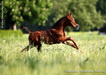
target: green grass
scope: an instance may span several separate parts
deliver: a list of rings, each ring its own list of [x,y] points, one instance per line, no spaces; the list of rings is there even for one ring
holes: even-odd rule
[[[22,36],[22,32],[17,30],[16,31],[10,30],[0,30],[0,37],[3,37],[1,38],[6,37],[17,37]]]
[[[4,35],[5,31],[0,31],[0,75],[86,75],[105,75],[106,73],[106,36],[102,35],[98,35],[97,32],[93,32],[90,36],[87,32],[76,32],[67,33],[67,36],[70,36],[74,38],[77,42],[83,52],[84,53],[80,53],[75,49],[69,46],[63,44],[59,44],[49,45],[43,44],[42,51],[41,53],[37,52],[36,48],[32,48],[29,52],[25,52],[21,53],[20,51],[26,46],[28,45],[28,41],[27,39],[28,35],[22,35],[22,33],[17,31],[16,32],[17,33],[13,34],[14,32],[10,32],[6,31],[7,33],[8,34]],[[99,72],[94,72],[96,71],[101,71]],[[74,74],[73,71],[76,71]],[[85,74],[84,71],[87,71]]]

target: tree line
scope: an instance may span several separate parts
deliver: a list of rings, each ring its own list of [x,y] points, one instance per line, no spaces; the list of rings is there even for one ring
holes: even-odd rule
[[[70,11],[73,15],[73,16],[78,24],[80,25],[80,31],[97,30],[102,27],[106,25],[106,4],[106,0],[3,0],[1,1],[0,0],[0,4],[1,10],[0,11],[1,13],[3,12],[3,14],[1,14],[0,15],[0,16],[4,15],[3,20],[1,17],[0,25],[1,27],[3,21],[4,28],[2,29],[10,29],[15,26],[18,28],[20,25],[25,24],[29,26],[32,30],[41,29],[45,29],[53,26],[56,21],[62,17],[66,15],[66,13]],[[73,30],[69,28],[71,27],[67,27],[67,30]],[[3,10],[2,9],[3,6]],[[2,2],[3,1],[3,4]]]

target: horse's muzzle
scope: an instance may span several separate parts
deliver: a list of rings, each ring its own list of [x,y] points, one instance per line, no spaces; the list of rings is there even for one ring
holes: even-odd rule
[[[76,30],[79,30],[80,26],[78,24],[76,27]]]

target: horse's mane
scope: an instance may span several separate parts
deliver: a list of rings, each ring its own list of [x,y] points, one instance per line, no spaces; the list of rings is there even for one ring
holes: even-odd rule
[[[54,24],[52,28],[58,27],[56,26],[59,25],[60,21],[65,17],[60,18],[55,24]]]

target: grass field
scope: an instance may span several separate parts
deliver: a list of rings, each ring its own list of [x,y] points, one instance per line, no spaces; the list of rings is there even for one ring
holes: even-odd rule
[[[27,39],[28,35],[26,34],[23,35],[21,32],[4,31],[0,31],[0,75],[106,75],[106,36],[104,35],[98,35],[97,32],[92,32],[91,36],[90,34],[89,36],[88,32],[73,32],[67,33],[67,36],[72,36],[77,42],[83,52],[84,53],[80,53],[75,49],[69,46],[63,44],[59,44],[49,45],[43,44],[42,50],[41,54],[40,52],[37,52],[36,48],[32,48],[29,52],[25,52],[21,53],[20,51],[26,46],[28,45],[28,41]],[[7,34],[4,34],[5,33]]]

